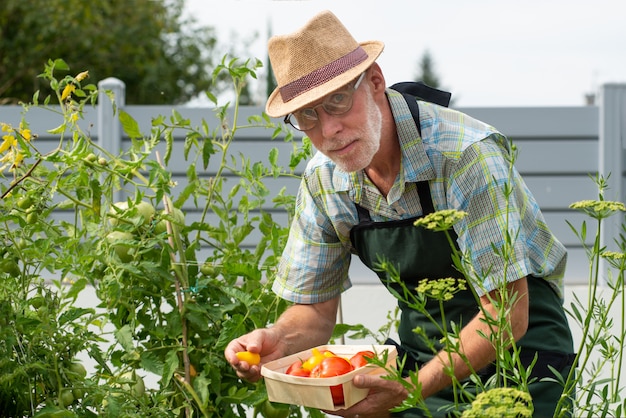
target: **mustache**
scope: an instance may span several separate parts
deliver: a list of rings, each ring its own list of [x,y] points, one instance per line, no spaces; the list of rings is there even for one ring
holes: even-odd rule
[[[328,151],[334,151],[342,149],[354,142],[358,140],[357,138],[352,138],[348,139],[345,139],[340,141],[334,140],[333,141],[325,150]]]

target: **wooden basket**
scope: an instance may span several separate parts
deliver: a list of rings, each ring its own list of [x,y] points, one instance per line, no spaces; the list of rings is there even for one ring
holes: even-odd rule
[[[264,377],[268,395],[270,401],[316,408],[329,411],[348,408],[367,397],[368,389],[357,388],[351,383],[354,376],[361,374],[377,375],[386,374],[384,369],[373,364],[368,364],[343,375],[326,378],[315,378],[295,376],[285,374],[286,369],[297,360],[307,360],[312,354],[312,348],[265,364],[261,367],[261,373]],[[367,350],[374,351],[379,359],[383,359],[383,353],[387,351],[387,366],[395,368],[397,353],[395,346],[389,345],[325,345],[317,347],[318,350],[326,349],[341,357],[349,358],[358,352]],[[345,404],[334,406],[330,387],[342,384]]]

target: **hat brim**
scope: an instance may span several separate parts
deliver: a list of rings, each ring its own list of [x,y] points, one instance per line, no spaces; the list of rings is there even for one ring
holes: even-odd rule
[[[266,103],[266,112],[269,117],[279,117],[284,116],[298,109],[306,106],[314,102],[345,85],[369,68],[380,55],[384,48],[384,43],[380,41],[367,41],[359,44],[366,52],[368,56],[366,60],[326,83],[311,89],[295,97],[287,102],[283,102],[278,86],[270,95]]]

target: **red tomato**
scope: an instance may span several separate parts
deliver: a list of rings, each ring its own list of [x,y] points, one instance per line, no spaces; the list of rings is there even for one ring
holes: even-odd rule
[[[363,366],[367,364],[368,364],[366,358],[375,358],[375,353],[371,351],[367,350],[366,351],[362,351],[358,352],[355,354],[350,358],[350,362],[354,368],[355,369]]]
[[[311,377],[320,378],[333,377],[345,374],[353,370],[353,368],[349,361],[341,357],[326,357],[311,371]],[[344,403],[344,398],[342,385],[331,386],[331,392],[334,405],[340,405]]]
[[[310,375],[310,371],[303,368],[302,365],[303,364],[301,360],[298,360],[293,363],[290,366],[286,371],[285,373],[289,375],[304,377],[309,377]]]

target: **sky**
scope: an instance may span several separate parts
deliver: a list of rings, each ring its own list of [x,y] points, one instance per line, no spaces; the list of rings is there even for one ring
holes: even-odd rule
[[[455,107],[584,106],[586,94],[597,94],[604,83],[626,83],[626,0],[616,0],[385,0],[186,0],[186,9],[202,25],[214,27],[220,44],[239,43],[257,33],[258,37],[249,49],[251,57],[265,60],[268,34],[285,34],[297,30],[319,11],[330,10],[341,20],[357,41],[378,40],[385,42],[385,49],[378,61],[389,84],[414,79],[419,71],[419,62],[425,51],[430,53],[442,88],[452,92]]]

